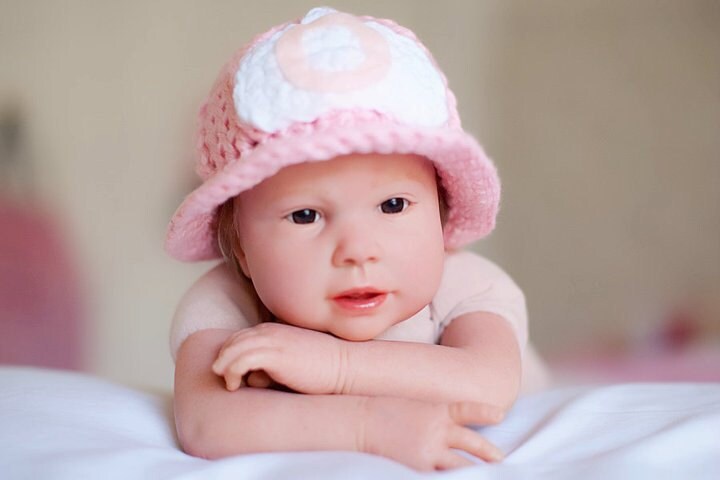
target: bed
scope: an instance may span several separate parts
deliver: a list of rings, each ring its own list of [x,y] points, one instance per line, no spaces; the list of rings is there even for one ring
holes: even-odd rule
[[[502,425],[481,429],[485,435],[509,453],[502,464],[481,464],[461,470],[422,474],[386,459],[364,454],[345,452],[274,453],[238,456],[212,462],[187,456],[178,448],[174,432],[170,396],[139,391],[89,375],[60,370],[23,367],[0,367],[0,478],[9,480],[31,478],[75,479],[84,478],[280,479],[284,478],[321,480],[339,478],[408,479],[434,478],[467,479],[661,478],[720,479],[720,383],[640,383],[563,387],[521,398]]]

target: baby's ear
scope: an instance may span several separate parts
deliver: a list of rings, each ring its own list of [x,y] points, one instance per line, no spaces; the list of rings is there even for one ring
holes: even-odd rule
[[[233,252],[238,265],[243,273],[247,278],[251,278],[248,266],[246,257],[242,249],[239,244],[239,242],[235,242],[233,248]]]

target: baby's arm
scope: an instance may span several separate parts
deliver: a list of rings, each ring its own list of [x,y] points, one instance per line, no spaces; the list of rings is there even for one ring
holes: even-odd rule
[[[507,321],[495,314],[476,312],[462,315],[446,327],[440,345],[406,342],[375,340],[360,342],[345,341],[327,334],[288,325],[266,324],[230,334],[213,368],[216,373],[224,376],[228,390],[237,390],[243,375],[254,370],[262,369],[278,382],[302,393],[384,396],[394,396],[440,402],[473,401],[492,404],[503,409],[509,408],[517,396],[520,380],[520,355],[516,337]]]
[[[462,426],[466,424],[487,424],[499,422],[502,414],[495,408],[470,402],[450,403],[434,403],[401,398],[346,395],[305,395],[267,389],[243,388],[231,393],[226,390],[221,379],[213,374],[210,367],[231,331],[215,329],[196,332],[183,343],[177,355],[175,382],[175,415],[179,439],[185,451],[195,456],[214,458],[243,453],[276,451],[339,450],[367,452],[385,456],[420,470],[448,469],[471,464],[469,460],[457,454],[453,449],[462,450],[489,461],[498,460],[502,457],[497,449],[475,432]]]
[[[421,398],[433,401],[451,401],[468,400],[492,404],[505,410],[512,406],[518,394],[521,376],[521,365],[519,348],[515,333],[506,320],[492,313],[476,312],[466,314],[454,320],[444,331],[440,345],[388,341],[348,342],[343,347],[347,349],[347,365],[341,393],[371,395],[395,395],[412,398]]]

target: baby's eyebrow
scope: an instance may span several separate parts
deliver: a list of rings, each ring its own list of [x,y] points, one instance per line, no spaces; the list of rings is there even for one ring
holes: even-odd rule
[[[292,191],[290,192],[278,192],[273,194],[270,198],[266,199],[269,206],[271,206],[283,209],[292,208],[312,208],[312,205],[323,202],[323,197],[315,192],[298,192]]]
[[[384,183],[383,187],[389,190],[402,190],[408,188],[415,188],[417,187],[422,188],[426,188],[426,182],[419,179],[411,178],[407,178],[403,179],[395,180]]]

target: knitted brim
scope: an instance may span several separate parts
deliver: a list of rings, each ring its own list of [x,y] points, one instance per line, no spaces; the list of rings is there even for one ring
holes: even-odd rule
[[[319,131],[286,134],[270,138],[256,147],[241,161],[231,163],[208,179],[185,199],[172,218],[164,247],[174,258],[185,261],[196,261],[213,259],[221,256],[217,242],[217,208],[229,199],[269,178],[283,168],[294,164],[329,160],[339,156],[355,153],[404,154],[415,154],[426,157],[434,163],[447,196],[448,214],[444,229],[446,249],[455,249],[486,236],[494,227],[499,204],[500,186],[495,167],[475,139],[463,131],[444,128],[413,127],[387,122],[372,122],[332,127]]]

